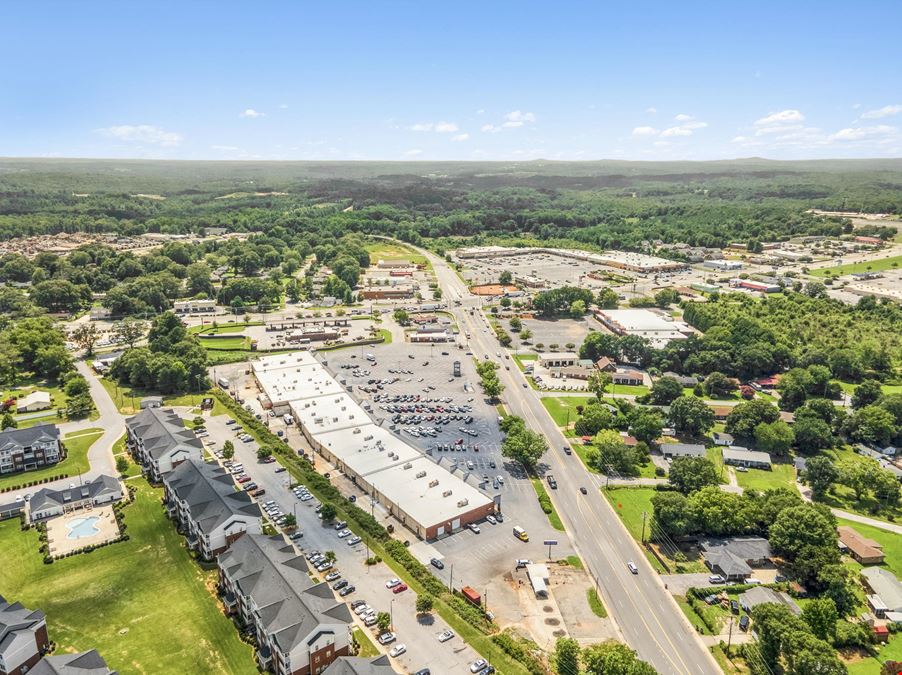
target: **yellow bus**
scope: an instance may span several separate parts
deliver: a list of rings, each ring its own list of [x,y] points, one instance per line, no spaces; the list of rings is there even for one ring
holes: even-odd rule
[[[515,526],[513,529],[513,533],[515,537],[516,537],[522,541],[526,542],[530,539],[527,533],[523,528],[519,526]]]

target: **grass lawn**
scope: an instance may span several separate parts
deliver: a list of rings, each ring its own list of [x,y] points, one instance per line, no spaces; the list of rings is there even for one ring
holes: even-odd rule
[[[365,245],[370,255],[372,265],[377,264],[379,260],[405,260],[417,265],[425,265],[431,268],[426,257],[398,243],[381,241],[379,242]]]
[[[48,392],[51,397],[51,407],[46,410],[30,413],[16,414],[14,406],[10,411],[17,422],[17,428],[27,428],[43,423],[58,423],[66,420],[65,413],[66,397],[58,383],[32,377],[21,380],[18,385],[4,389],[0,388],[0,402],[13,398],[21,399],[37,390]],[[59,417],[56,410],[63,409],[63,417]]]
[[[607,618],[607,612],[594,587],[587,590],[587,601],[592,612],[597,616],[601,618]]]
[[[882,391],[886,395],[898,393],[902,393],[902,385],[897,385],[885,384],[880,386]],[[834,381],[837,382],[844,393],[853,394],[855,390],[859,385],[856,383],[852,383],[840,381]]]
[[[701,618],[688,603],[688,602],[684,596],[675,596],[676,601],[681,610],[696,630],[701,634],[710,636],[711,632],[707,627]]]
[[[541,479],[531,477],[531,481],[541,504],[544,500],[550,507],[552,512],[546,514],[551,525],[556,529],[563,532],[565,528],[551,501],[544,484]]]
[[[739,485],[745,489],[755,489],[763,491],[772,488],[787,487],[792,488],[795,483],[795,470],[793,465],[789,463],[774,463],[771,471],[750,468],[747,472],[735,471]]]
[[[881,672],[882,662],[890,660],[902,661],[902,634],[898,633],[891,636],[889,641],[886,645],[881,647],[876,657],[870,657],[847,664],[849,675],[877,675]]]
[[[237,673],[250,675],[257,672],[250,647],[239,640],[237,630],[221,611],[213,594],[216,573],[201,570],[191,559],[171,522],[165,518],[159,499],[162,492],[141,481],[131,481],[138,489],[135,502],[126,508],[125,515],[130,540],[45,565],[38,551],[37,531],[20,532],[18,519],[0,523],[0,569],[4,569],[4,585],[10,598],[46,612],[49,634],[60,652],[82,651],[97,648],[111,668],[123,673]]]
[[[537,361],[538,357],[536,354],[513,354],[512,357],[521,371],[525,371],[526,364],[532,362]]]
[[[250,338],[246,336],[230,336],[223,338],[205,338],[202,334],[198,338],[201,345],[207,350],[247,350],[250,346]]]
[[[570,555],[564,560],[568,565],[576,569],[584,569],[583,563],[579,556],[575,555]]]
[[[902,265],[902,256],[895,256],[874,260],[865,261],[858,263],[852,263],[844,265],[815,269],[809,271],[809,275],[823,277],[830,276],[834,277],[856,273],[873,272],[878,272],[896,268]]]
[[[897,577],[902,577],[902,537],[891,532],[870,526],[839,518],[837,523],[840,525],[850,526],[862,535],[878,542],[882,545],[885,556],[885,561],[884,566],[893,571]]]
[[[567,423],[569,414],[569,423],[574,423],[578,417],[576,406],[585,406],[588,400],[594,400],[595,396],[568,396],[564,397],[550,396],[543,396],[541,399],[543,405],[549,413],[557,426],[564,427]]]
[[[721,483],[726,484],[728,480],[722,457],[722,448],[717,446],[713,446],[706,449],[706,455],[709,460],[713,462],[717,471],[719,476],[721,476]]]
[[[655,489],[647,488],[623,488],[619,489],[602,490],[602,494],[608,499],[630,533],[637,542],[641,542],[643,526],[643,512],[647,513],[649,518],[652,516],[653,510],[651,499],[656,493]],[[665,572],[662,566],[651,554],[646,551],[646,556],[657,571]],[[648,535],[648,529],[646,525],[645,534]]]
[[[649,387],[642,385],[615,385],[611,384],[607,393],[619,395],[635,395],[637,396],[649,393],[650,389]]]
[[[84,430],[67,435],[62,440],[68,451],[66,459],[54,465],[37,470],[17,473],[0,477],[0,489],[7,488],[62,474],[74,476],[90,470],[90,466],[87,459],[87,453],[92,444],[102,436],[104,429],[94,428]]]
[[[834,483],[829,492],[822,501],[829,506],[880,520],[888,520],[891,515],[896,523],[902,516],[902,507],[897,506],[892,508],[887,507],[876,500],[871,493],[864,494],[861,499],[856,499],[854,492],[848,487]],[[843,446],[826,452],[836,461],[872,462],[876,460],[856,453],[850,446]]]
[[[359,647],[359,653],[356,655],[362,658],[368,658],[378,656],[380,653],[367,633],[356,626],[353,630],[354,637]]]
[[[104,377],[99,380],[118,408],[120,413],[127,414],[134,414],[140,411],[140,400],[146,396],[159,395],[157,392],[149,391],[116,384],[113,380]],[[199,406],[203,398],[212,395],[210,391],[193,394],[171,395],[164,396],[163,400],[164,406],[185,406],[197,408],[196,413],[200,414]],[[213,415],[226,414],[227,410],[219,401],[214,398]]]
[[[187,329],[189,333],[208,335],[233,333],[242,332],[247,326],[257,326],[264,325],[262,321],[252,321],[247,323],[243,322],[233,323],[219,324],[215,327],[210,324],[192,326]]]

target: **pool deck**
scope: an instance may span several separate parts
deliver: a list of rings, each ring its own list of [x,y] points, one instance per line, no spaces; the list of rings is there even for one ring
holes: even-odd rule
[[[50,555],[59,556],[89,545],[94,545],[118,538],[120,534],[112,506],[106,505],[88,510],[81,510],[59,516],[46,521]],[[92,516],[100,518],[93,524],[99,531],[94,535],[73,539],[69,538],[70,530],[66,523],[76,519],[86,518]]]

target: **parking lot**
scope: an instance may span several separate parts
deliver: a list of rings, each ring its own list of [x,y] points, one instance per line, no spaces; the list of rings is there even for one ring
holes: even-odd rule
[[[239,430],[228,424],[229,418],[223,415],[207,418],[208,439],[212,448],[219,449],[226,440],[231,440],[236,448],[233,462],[242,464],[244,474],[266,492],[257,499],[266,509],[295,515],[302,536],[292,542],[307,556],[316,551],[325,554],[331,550],[335,555],[333,566],[317,574],[321,579],[337,572],[340,576],[330,578],[330,584],[335,585],[345,580],[356,589],[343,597],[338,595],[343,589],[335,589],[336,595],[344,601],[364,600],[376,612],[389,612],[393,618],[393,630],[397,640],[382,647],[386,653],[396,644],[404,644],[407,652],[392,660],[395,666],[404,672],[414,672],[428,665],[435,672],[467,672],[467,666],[479,656],[457,636],[441,644],[436,636],[449,627],[437,614],[418,618],[415,611],[415,594],[409,590],[397,593],[386,587],[386,582],[395,575],[385,564],[370,566],[364,565],[368,550],[364,541],[354,542],[353,535],[340,536],[344,528],[336,529],[333,523],[324,524],[317,515],[318,501],[313,498],[302,500],[295,493],[288,472],[281,470],[279,463],[262,463],[256,457],[257,443],[239,441]],[[377,636],[374,627],[365,627],[363,618],[356,617],[355,622],[361,630],[365,630],[375,644]]]
[[[534,277],[542,281],[547,289],[570,285],[578,286],[597,291],[612,284],[605,281],[588,277],[589,272],[613,271],[600,265],[543,253],[522,254],[523,255],[464,260],[464,278],[475,283],[491,283],[497,281],[499,270],[510,270],[515,277]],[[631,276],[631,274],[616,270],[620,276]]]

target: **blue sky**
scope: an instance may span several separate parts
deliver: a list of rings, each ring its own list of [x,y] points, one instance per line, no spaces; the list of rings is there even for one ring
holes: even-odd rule
[[[140,2],[33,2],[0,4],[0,156],[134,157],[194,159],[706,159],[758,156],[777,158],[871,157],[902,156],[902,1],[676,2],[440,2]]]

